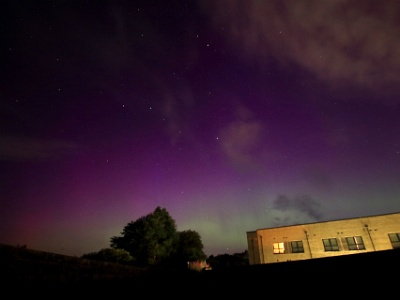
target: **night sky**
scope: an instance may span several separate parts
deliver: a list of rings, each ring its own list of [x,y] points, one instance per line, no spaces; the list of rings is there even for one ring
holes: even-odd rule
[[[231,254],[247,250],[247,232],[262,228],[400,212],[400,1],[320,1],[253,1],[249,0],[185,1],[17,1],[1,1],[0,14],[1,54],[0,111],[0,243],[75,256],[109,247],[111,236],[120,236],[125,225],[154,211],[157,206],[165,208],[176,222],[178,231],[193,230],[200,234],[206,255]]]

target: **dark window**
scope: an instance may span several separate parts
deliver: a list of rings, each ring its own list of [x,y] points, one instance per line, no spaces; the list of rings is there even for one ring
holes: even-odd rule
[[[292,253],[304,253],[304,251],[303,242],[301,241],[291,241],[291,245]]]
[[[346,237],[346,239],[348,246],[349,250],[365,250],[365,246],[363,240],[361,236],[356,236],[354,237]]]
[[[400,248],[400,233],[389,233],[389,238],[391,242],[393,249]]]
[[[339,251],[339,246],[336,238],[331,238],[327,239],[322,239],[325,251]]]

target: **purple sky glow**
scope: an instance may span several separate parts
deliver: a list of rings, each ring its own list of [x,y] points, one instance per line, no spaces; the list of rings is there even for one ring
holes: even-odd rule
[[[34,249],[76,256],[109,247],[111,237],[119,235],[127,223],[150,213],[158,206],[165,208],[176,222],[178,231],[192,229],[200,234],[207,255],[244,252],[247,248],[246,232],[261,228],[398,212],[400,206],[400,1],[319,1],[256,0],[176,1],[10,1],[1,2],[0,144],[0,243],[26,246]]]

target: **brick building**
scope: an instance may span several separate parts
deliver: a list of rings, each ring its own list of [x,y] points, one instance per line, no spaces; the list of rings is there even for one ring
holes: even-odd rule
[[[378,251],[400,248],[400,213],[387,214],[354,218],[304,224],[271,228],[265,228],[247,232],[248,251],[249,261],[250,265],[302,260]]]

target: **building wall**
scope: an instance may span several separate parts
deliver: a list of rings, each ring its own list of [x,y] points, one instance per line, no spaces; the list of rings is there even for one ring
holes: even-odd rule
[[[250,265],[310,259],[317,258],[361,253],[392,249],[394,247],[389,237],[389,233],[397,233],[400,237],[400,213],[389,214],[347,219],[289,226],[261,229],[254,231],[247,232],[248,252]],[[294,253],[299,245],[301,246],[298,253]],[[327,243],[324,247],[323,239]]]

